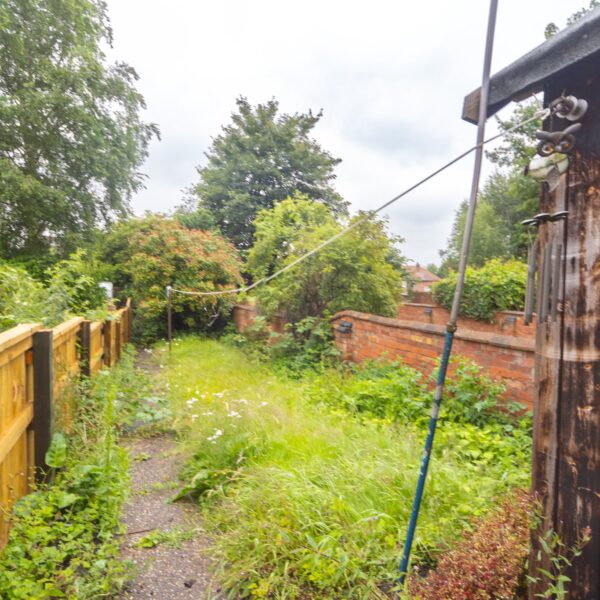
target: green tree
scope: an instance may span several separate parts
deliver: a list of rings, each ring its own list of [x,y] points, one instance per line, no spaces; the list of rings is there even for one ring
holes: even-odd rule
[[[541,128],[541,119],[536,119],[516,131],[508,133],[499,147],[487,153],[488,158],[499,167],[487,180],[481,191],[474,223],[469,258],[469,263],[479,267],[492,258],[525,258],[530,242],[528,232],[520,223],[536,213],[539,201],[539,183],[524,174],[526,167],[535,154],[535,132]],[[463,202],[456,212],[452,229],[446,248],[439,253],[443,260],[440,269],[442,276],[457,268],[462,245],[467,203]],[[539,107],[536,101],[517,106],[507,120],[497,119],[500,129],[507,132],[517,124],[534,116]]]
[[[316,317],[346,309],[350,309],[390,316],[395,316],[401,292],[402,272],[390,262],[390,257],[398,258],[398,251],[393,251],[398,238],[390,239],[386,233],[385,222],[374,217],[369,219],[301,263],[268,283],[257,287],[255,292],[262,311],[268,315],[281,311],[294,323],[308,317]],[[329,207],[298,194],[278,203],[272,209],[260,211],[256,219],[256,241],[248,256],[247,269],[255,280],[269,275],[288,264],[341,230],[342,226]],[[360,213],[353,219],[362,219],[365,215]]]
[[[590,0],[588,7],[584,7],[574,13],[567,19],[566,26],[570,26],[578,21],[590,11],[599,6],[600,6],[600,0]],[[545,31],[545,36],[547,39],[550,38],[557,33],[560,29],[555,23],[551,22],[546,26]]]
[[[99,258],[105,263],[104,277],[112,281],[121,297],[131,296],[137,309],[135,325],[136,336],[143,340],[151,340],[165,333],[167,304],[165,290],[168,285],[187,291],[206,292],[235,288],[243,283],[240,275],[241,261],[235,248],[221,236],[213,232],[188,229],[176,220],[157,215],[148,215],[143,218],[122,221],[106,236],[99,251]],[[236,294],[215,296],[194,296],[173,294],[173,308],[176,327],[204,330],[221,315],[230,311],[237,299]]]
[[[474,222],[469,255],[469,264],[479,267],[492,258],[507,259],[513,257],[525,260],[531,242],[528,230],[520,224],[525,219],[530,217],[537,212],[539,188],[539,183],[512,169],[509,173],[496,172],[487,181],[481,193]],[[439,274],[446,275],[451,270],[457,268],[462,244],[468,203],[464,201],[456,212],[453,225],[446,249],[440,252],[442,263]]]
[[[149,140],[159,132],[155,125],[144,123],[139,116],[145,102],[134,86],[138,76],[126,63],[108,64],[100,45],[112,41],[105,3],[99,0],[2,0],[0,9],[0,256],[42,255],[53,249],[63,256],[90,236],[95,226],[127,214],[130,197],[142,184],[143,176],[138,170],[146,156]]]
[[[330,208],[337,214],[346,214],[347,204],[333,188],[334,168],[340,161],[324,150],[309,135],[323,114],[278,114],[279,104],[274,100],[253,107],[241,96],[237,101],[237,112],[233,113],[231,124],[224,126],[221,134],[215,138],[206,156],[207,165],[199,168],[200,182],[193,188],[199,199],[199,207],[210,211],[221,231],[240,249],[247,249],[253,244],[254,220],[259,210],[271,208],[276,203],[298,191]]]

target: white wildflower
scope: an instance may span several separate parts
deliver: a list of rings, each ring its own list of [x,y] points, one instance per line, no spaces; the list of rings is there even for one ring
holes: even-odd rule
[[[226,415],[229,417],[241,418],[241,414],[234,410],[232,410]]]
[[[247,405],[248,403],[248,401],[244,398],[240,398],[239,400],[238,398],[238,402],[242,404]]]
[[[268,402],[264,401],[260,403],[260,407],[264,407],[268,405]]]
[[[198,399],[194,397],[193,397],[185,402],[190,409],[194,403],[198,402]]]
[[[213,393],[213,397],[214,396],[218,398],[222,398],[223,397],[225,392],[215,392],[217,393]]]
[[[214,413],[210,411],[206,411],[208,412],[203,412],[202,415],[205,416],[212,416]]]
[[[223,430],[219,429],[218,429],[214,432],[213,436],[208,437],[207,440],[213,443],[216,443],[216,440],[223,435]]]
[[[191,417],[192,421],[193,421],[197,420],[198,416],[198,414],[192,414]]]

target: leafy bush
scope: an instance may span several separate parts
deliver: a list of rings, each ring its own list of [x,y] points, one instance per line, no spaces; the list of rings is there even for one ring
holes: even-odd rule
[[[339,356],[339,352],[334,344],[331,322],[329,318],[306,317],[300,321],[286,324],[284,334],[275,337],[274,343],[270,347],[270,358],[274,366],[284,368],[291,376],[299,376],[306,370],[315,369],[319,370],[331,365]]]
[[[103,274],[113,281],[123,297],[131,296],[137,306],[134,334],[143,341],[152,340],[165,334],[167,303],[165,290],[168,285],[188,291],[214,291],[236,287],[242,283],[240,272],[241,262],[236,249],[219,235],[213,232],[188,229],[176,220],[157,215],[121,222],[106,238],[100,251],[100,257],[108,266]],[[200,297],[174,294],[172,298],[175,327],[190,328],[205,331],[216,319],[230,311],[237,298],[233,295]]]
[[[493,464],[518,486],[520,480],[520,466],[530,459],[532,418],[524,413],[522,405],[505,401],[502,397],[504,386],[484,375],[479,366],[463,357],[455,357],[451,363],[452,369],[448,377],[440,413],[435,445],[439,450],[448,450],[461,459],[483,466]],[[370,362],[357,368],[352,378],[329,371],[327,379],[318,379],[308,388],[311,401],[356,414],[361,414],[395,423],[414,425],[423,438],[428,426],[432,395],[420,372],[399,362],[393,363]]]
[[[480,268],[467,267],[464,289],[460,312],[464,316],[486,321],[493,321],[496,312],[504,310],[522,310],[524,303],[527,273],[527,265],[517,260],[509,260],[505,262],[498,259],[492,259]],[[450,310],[453,300],[457,279],[457,275],[454,271],[449,276],[435,284],[433,292],[435,300]]]
[[[365,413],[374,417],[426,426],[429,418],[428,410],[431,404],[432,395],[421,373],[398,360],[392,363],[380,361],[367,362],[354,368],[352,377],[331,378],[325,383],[319,380],[310,388],[313,401],[322,402],[332,407],[341,407],[352,413]],[[452,422],[480,427],[498,425],[510,433],[516,424],[516,416],[524,413],[524,405],[504,400],[505,385],[486,376],[479,365],[464,357],[457,356],[452,359],[450,371],[446,381],[445,391],[440,418],[441,422]],[[437,375],[434,371],[429,380],[434,381]]]
[[[99,286],[93,274],[90,257],[84,251],[79,251],[67,259],[59,262],[47,270],[45,274],[46,285],[35,279],[21,267],[0,262],[0,328],[9,328],[21,323],[40,322],[47,326],[53,326],[63,321],[72,315],[85,316],[89,318],[106,318],[108,314],[108,303],[105,292]]]
[[[105,316],[108,306],[108,302],[105,290],[99,286],[99,281],[96,275],[97,268],[91,255],[83,250],[79,250],[66,259],[61,261],[48,269],[46,274],[48,293],[54,303],[60,296],[69,314],[85,316],[91,318]]]
[[[340,355],[334,343],[330,318],[323,318],[307,317],[296,323],[287,323],[283,334],[272,331],[266,318],[261,315],[257,315],[249,326],[240,334],[229,334],[223,337],[224,341],[230,341],[257,359],[269,361],[274,368],[285,370],[291,376],[297,377],[309,370],[320,370],[333,364]]]
[[[500,508],[475,522],[473,531],[469,533],[453,548],[440,557],[437,567],[423,578],[412,576],[409,582],[409,597],[421,600],[453,600],[470,598],[480,600],[499,600],[518,597],[525,580],[525,566],[529,548],[529,539],[532,510],[532,503],[526,494],[520,493],[506,499]]]
[[[256,287],[255,294],[262,311],[267,317],[282,311],[290,322],[297,322],[307,317],[320,317],[327,313],[332,314],[343,309],[352,309],[390,316],[395,315],[401,292],[402,274],[396,266],[399,254],[395,244],[400,240],[387,236],[384,222],[373,217],[272,281],[267,285]],[[343,225],[336,219],[328,207],[300,194],[277,203],[273,209],[260,211],[255,222],[255,243],[248,255],[247,269],[255,280],[270,275],[274,272],[289,265],[299,257],[342,230]],[[359,214],[354,219],[363,219],[366,214]]]
[[[139,376],[133,377],[133,354],[127,351],[119,365],[110,372],[102,370],[92,385],[82,381],[77,405],[79,409],[75,421],[75,433],[69,438],[56,433],[46,459],[49,464],[57,469],[55,482],[40,485],[34,493],[24,497],[15,505],[8,542],[0,558],[0,594],[1,598],[20,599],[65,597],[83,599],[109,596],[120,589],[128,574],[119,557],[119,545],[116,535],[121,529],[120,514],[128,486],[128,455],[118,444],[117,429],[125,394],[129,405],[139,400],[139,390],[146,389]]]

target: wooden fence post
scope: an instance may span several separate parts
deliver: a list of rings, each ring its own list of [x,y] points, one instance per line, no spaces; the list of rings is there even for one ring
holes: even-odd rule
[[[112,337],[112,333],[111,320],[106,320],[103,325],[104,349],[103,359],[104,365],[110,368],[113,364],[112,352],[111,345]]]
[[[84,320],[81,324],[79,335],[80,339],[81,355],[80,362],[81,374],[88,377],[91,375],[91,366],[90,362],[91,354],[91,320]]]
[[[128,298],[126,303],[127,311],[127,332],[126,341],[130,344],[132,337],[132,317],[133,315],[131,303],[131,298]]]
[[[121,355],[122,333],[122,325],[121,321],[115,321],[115,340],[116,338],[115,349],[114,364],[120,359]]]
[[[45,456],[51,442],[53,422],[54,363],[53,330],[44,330],[33,333],[32,341],[33,363],[34,397],[34,413],[32,426],[34,431],[34,459],[36,470],[36,480],[40,480],[44,478],[47,467],[45,460]]]

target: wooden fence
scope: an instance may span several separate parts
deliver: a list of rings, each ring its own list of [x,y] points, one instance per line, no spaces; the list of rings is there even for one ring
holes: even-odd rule
[[[35,477],[45,470],[45,455],[54,431],[71,431],[74,411],[74,385],[79,375],[94,376],[101,368],[113,366],[118,360],[124,346],[131,340],[131,309],[129,301],[125,307],[113,313],[108,321],[91,321],[75,317],[51,329],[44,329],[38,324],[21,325],[0,334],[0,548],[6,543],[8,529],[7,516],[15,501],[30,491]]]

